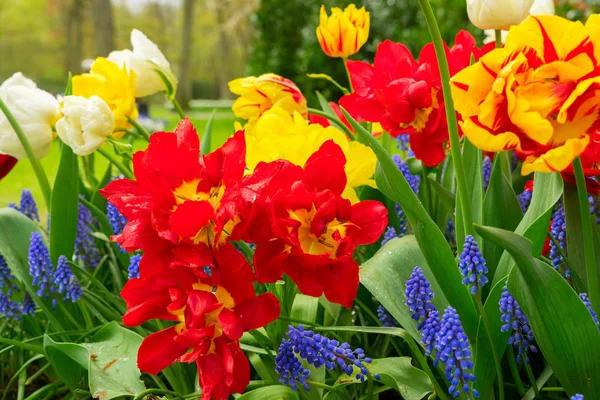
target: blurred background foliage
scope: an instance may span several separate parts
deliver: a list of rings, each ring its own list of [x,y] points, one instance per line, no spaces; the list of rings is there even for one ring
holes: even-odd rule
[[[38,82],[40,87],[57,93],[63,90],[67,72],[81,73],[81,60],[107,55],[111,49],[129,48],[129,33],[134,27],[143,31],[163,50],[181,80],[181,99],[185,104],[189,98],[213,99],[232,98],[226,86],[228,81],[239,76],[273,72],[294,80],[308,97],[311,104],[315,103],[314,90],[322,91],[331,100],[342,94],[325,81],[308,78],[305,74],[326,72],[342,83],[347,81],[341,60],[328,58],[320,49],[315,35],[320,5],[344,7],[352,0],[17,0],[0,0],[0,80],[4,80],[15,71],[20,71]],[[355,0],[358,6],[366,5],[371,14],[371,31],[369,40],[355,59],[372,60],[377,43],[387,38],[404,43],[417,55],[420,48],[429,41],[429,34],[416,0]],[[432,0],[440,22],[443,36],[451,44],[458,29],[468,29],[481,41],[484,36],[468,22],[465,0]],[[559,12],[574,19],[598,9],[598,1],[559,0]],[[186,39],[190,50],[185,50]]]

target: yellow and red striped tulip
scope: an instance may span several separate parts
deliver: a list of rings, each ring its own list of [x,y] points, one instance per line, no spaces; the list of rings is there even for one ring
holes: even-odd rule
[[[324,4],[321,8],[320,13],[320,24],[316,30],[317,38],[322,49],[329,57],[340,57],[345,59],[358,52],[368,39],[370,26],[370,14],[366,10],[364,6],[359,9],[353,4],[351,4],[343,10],[336,7],[332,8],[330,17],[328,16]]]
[[[452,94],[457,110],[462,117],[461,127],[464,133],[473,144],[484,151],[496,152],[515,149],[525,157],[521,173],[562,171],[570,165],[572,161],[584,151],[590,140],[589,135],[600,128],[600,68],[598,63],[600,52],[600,26],[597,18],[593,18],[585,25],[554,16],[531,17],[521,24],[511,28],[504,47],[490,52],[474,64],[455,75],[452,80]]]

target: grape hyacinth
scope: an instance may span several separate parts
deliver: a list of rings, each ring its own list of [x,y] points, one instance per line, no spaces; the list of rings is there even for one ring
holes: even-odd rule
[[[383,327],[398,327],[399,325],[397,321],[395,319],[387,310],[383,305],[379,305],[377,309],[377,316],[380,322]]]
[[[533,191],[525,189],[521,194],[520,193],[517,197],[519,203],[523,214],[525,214],[531,202],[532,196]]]
[[[315,334],[312,330],[306,330],[301,324],[296,328],[290,325],[288,332],[289,341],[284,341],[280,347],[280,351],[276,359],[276,369],[282,378],[292,384],[290,377],[301,382],[300,375],[308,380],[309,375],[303,370],[289,356],[299,357],[315,367],[325,366],[328,370],[332,370],[339,366],[341,370],[350,376],[354,375],[356,379],[364,383],[365,375],[370,374],[366,366],[373,361],[366,357],[363,350],[359,348],[352,350],[349,344],[344,342],[340,344],[337,340],[333,340],[319,334]],[[379,375],[375,374],[373,378],[380,380]],[[354,367],[358,367],[358,372],[354,373]]]
[[[407,163],[401,159],[400,155],[394,155],[392,158],[395,163],[404,176],[414,193],[418,193],[419,186],[421,179],[418,175],[414,175],[411,173]]]
[[[35,301],[34,303],[33,299],[29,293],[25,293],[23,300],[22,306],[22,310],[21,310],[23,315],[28,315],[32,316],[35,314],[36,308]]]
[[[42,235],[38,232],[33,232],[31,236],[28,258],[29,270],[31,276],[33,277],[32,284],[38,287],[36,294],[41,297],[48,297],[50,293],[54,291],[54,287],[51,285],[54,268],[51,261],[49,252],[43,240]]]
[[[84,205],[80,204],[78,211],[77,233],[76,237],[74,254],[76,259],[81,261],[85,266],[89,266],[92,268],[96,268],[100,262],[101,256],[100,252],[97,247],[95,237],[91,234],[94,232],[93,227],[94,222],[91,213]]]
[[[563,206],[561,204],[553,213],[551,225],[551,235],[559,244],[564,251],[566,251],[566,220]],[[559,271],[561,263],[563,259],[557,246],[552,241],[550,244],[550,252],[549,257],[555,270]],[[567,268],[564,273],[565,278],[571,278],[570,270]]]
[[[426,320],[431,312],[436,310],[435,306],[431,303],[434,296],[430,283],[425,276],[421,268],[416,265],[405,285],[405,303],[411,312],[412,313],[411,318],[418,322],[417,330],[422,330]]]
[[[533,345],[534,337],[527,318],[522,311],[518,303],[509,292],[506,285],[504,289],[499,302],[500,310],[502,313],[500,320],[504,323],[501,328],[501,332],[513,332],[508,340],[508,344],[513,346],[518,350],[517,361],[520,363],[522,359],[528,364],[529,360],[527,355],[529,351],[537,352],[537,348]]]
[[[275,359],[276,366],[275,370],[280,376],[279,380],[282,384],[290,386],[294,392],[297,390],[297,383],[301,384],[306,391],[310,390],[310,387],[307,382],[310,377],[310,370],[304,368],[294,353],[291,341],[283,339]]]
[[[456,240],[455,225],[453,220],[450,216],[448,219],[445,232],[445,237],[448,243],[452,246],[456,244]]]
[[[0,292],[0,314],[8,319],[20,320],[21,314],[21,306],[18,302],[11,300],[10,296],[3,292]]]
[[[392,239],[400,237],[394,228],[390,226],[390,227],[387,228],[384,234],[381,244],[382,246],[384,245]]]
[[[483,185],[484,191],[488,191],[487,190],[491,176],[492,170],[492,160],[487,156],[485,156],[483,160],[482,167],[482,171]]]
[[[127,220],[118,210],[112,203],[108,202],[106,208],[106,214],[108,218],[113,231],[115,235],[121,234],[124,228],[127,223]]]
[[[397,143],[396,148],[401,151],[406,152],[410,149],[410,145],[409,143],[410,139],[410,135],[408,134],[402,134],[395,138]]]
[[[578,295],[580,296],[579,297],[586,306],[592,317],[594,322],[599,329],[600,331],[600,324],[597,315],[597,313],[593,310],[591,302],[588,297],[587,293],[582,293]]]
[[[421,342],[424,346],[425,350],[425,355],[430,356],[434,349],[436,336],[440,330],[441,322],[438,311],[433,309],[429,314],[422,327],[421,332]],[[439,352],[434,361],[434,365],[438,366],[437,365],[439,358]]]
[[[6,260],[0,253],[0,289],[7,287],[7,295],[10,297],[12,294],[13,290],[19,291],[14,281],[15,278],[7,264]]]
[[[480,252],[479,245],[471,235],[467,235],[465,241],[462,253],[460,254],[459,265],[461,273],[464,277],[462,283],[470,287],[471,294],[475,294],[479,288],[484,286],[488,281],[486,275],[488,271],[485,260]]]
[[[142,256],[141,254],[136,254],[130,257],[130,264],[128,267],[128,278],[130,279],[135,278],[139,278],[140,275],[139,270],[139,266]]]
[[[60,294],[64,294],[64,300],[70,300],[74,302],[78,301],[81,297],[83,293],[83,289],[81,287],[77,278],[72,271],[65,256],[60,256],[57,265],[56,270],[52,282],[56,286],[56,291]]]
[[[443,316],[440,327],[435,340],[435,347],[438,352],[438,357],[446,366],[445,373],[447,378],[451,384],[448,390],[453,397],[458,397],[462,390],[466,395],[469,400],[479,397],[479,393],[471,387],[476,378],[472,372],[474,365],[471,359],[471,350],[469,345],[468,338],[464,332],[458,314],[454,308],[448,306]]]
[[[581,394],[576,394],[569,399],[571,400],[584,400],[584,396]]]
[[[14,209],[20,212],[26,216],[30,219],[35,222],[40,222],[40,219],[38,211],[37,205],[30,190],[23,189],[21,195],[20,203],[18,207],[15,203],[10,203],[9,207]]]

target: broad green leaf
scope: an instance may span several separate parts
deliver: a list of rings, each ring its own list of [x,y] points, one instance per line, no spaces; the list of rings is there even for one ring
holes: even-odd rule
[[[95,399],[107,400],[127,395],[133,396],[145,389],[144,385],[140,378],[140,372],[137,366],[137,354],[143,338],[137,334],[120,326],[114,321],[105,326],[92,337],[91,343],[82,344],[89,351],[89,388],[92,395]]]
[[[248,392],[237,398],[237,400],[290,400],[296,398],[296,394],[292,391],[290,387],[281,385],[275,385],[259,388]]]
[[[456,196],[445,187],[430,177],[429,179],[431,186],[436,193],[442,205],[446,211],[449,215],[453,215],[454,213],[456,201]]]
[[[474,385],[481,395],[481,400],[489,399],[493,399],[493,383],[496,377],[496,369],[491,346],[485,327],[482,320],[480,320],[477,341],[477,349],[474,360],[475,366],[474,373],[477,378]],[[490,324],[490,329],[492,333],[492,341],[494,344],[498,355],[501,359],[506,349],[510,334],[500,331],[503,324],[500,320],[501,313],[499,307],[499,303],[505,283],[502,279],[493,288],[488,296],[484,307]]]
[[[319,303],[319,298],[315,297],[308,296],[301,294],[296,294],[292,307],[290,315],[293,318],[313,323],[316,322],[317,314]]]
[[[462,283],[462,279],[453,253],[440,229],[428,214],[423,206],[390,156],[377,140],[344,110],[342,110],[357,134],[372,148],[378,159],[376,174],[377,186],[381,192],[400,205],[406,214],[414,234],[435,277],[438,282],[445,282],[441,288],[448,302],[456,308],[461,318],[466,334],[472,338],[476,337],[478,318],[477,312],[469,291]]]
[[[74,343],[58,343],[54,341],[48,336],[44,334],[43,344],[47,359],[60,379],[72,390],[79,389],[87,390],[88,387],[87,382],[89,358],[89,354],[86,348],[81,345]]]
[[[465,139],[463,146],[463,161],[467,182],[468,192],[471,199],[471,205],[472,219],[473,223],[481,223],[483,219],[483,193],[482,162],[482,156],[481,151],[472,144],[469,140]],[[465,228],[463,227],[462,212],[460,205],[459,196],[457,192],[456,215],[456,232],[457,246],[460,250],[463,246],[465,234]]]
[[[267,367],[266,359],[273,359],[267,355],[267,352],[260,348],[265,354],[265,355],[258,354],[254,352],[246,353],[247,357],[254,369],[258,375],[262,380],[278,380],[278,375],[274,368]]]
[[[403,399],[408,400],[420,400],[428,393],[432,392],[434,389],[428,376],[421,370],[412,366],[411,357],[394,357],[392,358],[374,359],[368,367],[370,374],[379,374],[381,378],[380,382],[393,388],[400,393]],[[361,384],[362,382],[354,377],[343,374],[338,379],[335,385],[343,385],[356,383]]]
[[[510,183],[503,172],[504,169],[505,157],[496,156],[494,161],[491,175],[487,191],[485,195],[483,221],[485,226],[491,226],[511,231],[515,230],[523,216],[518,200]],[[501,256],[503,252],[502,248],[488,241],[484,241],[483,254],[486,261],[489,272],[488,276],[494,276],[495,271]]]
[[[588,310],[576,293],[562,277],[550,266],[532,257],[532,242],[514,233],[495,228],[478,226],[477,231],[485,238],[505,248],[517,263],[518,268],[513,269],[508,280],[508,289],[518,302],[529,321],[539,347],[561,384],[569,394],[580,393],[591,399],[600,398],[600,357],[600,334]]]
[[[532,241],[533,246],[534,256],[538,256],[541,254],[549,226],[553,207],[560,198],[563,190],[563,181],[558,173],[536,173],[534,179],[534,190],[530,206],[515,231],[515,233],[523,236]],[[508,275],[515,263],[506,251],[502,254],[494,275],[492,280],[493,286],[501,279]]]
[[[372,258],[361,266],[360,273],[360,281],[414,339],[420,343],[420,335],[416,328],[416,323],[411,317],[411,313],[405,303],[404,295],[406,282],[409,278],[415,266],[420,266],[430,282],[435,295],[433,301],[438,311],[446,308],[448,303],[416,240],[413,235],[408,235],[398,239],[394,239],[385,244]]]
[[[51,300],[47,299],[41,299],[36,293],[37,289],[32,284],[32,278],[29,273],[28,258],[28,251],[30,243],[31,233],[38,231],[37,225],[19,212],[11,208],[2,208],[0,211],[0,253],[4,256],[11,271],[16,278],[23,284],[27,291],[32,297],[39,308],[43,311],[45,316],[51,324],[51,329],[57,331],[62,331],[73,327],[59,310],[53,310]]]
[[[79,178],[77,154],[76,156],[68,145],[62,144],[60,162],[52,193],[51,201],[50,222],[50,253],[53,264],[56,266],[59,256],[64,255],[67,259],[71,259],[73,254],[77,228],[78,208]]]
[[[212,132],[212,128],[213,122],[217,111],[218,110],[214,109],[209,118],[206,125],[204,133],[201,140],[200,149],[201,154],[206,154],[210,153],[211,147]]]
[[[328,115],[327,119],[329,120],[331,124],[346,133],[347,128],[335,113],[329,104],[327,100],[321,93],[317,91],[316,94],[320,104],[322,111]]]

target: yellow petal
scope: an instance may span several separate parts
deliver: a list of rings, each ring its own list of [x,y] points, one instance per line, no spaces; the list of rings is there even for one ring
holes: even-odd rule
[[[589,136],[586,135],[580,138],[575,138],[567,140],[564,145],[550,150],[539,157],[531,156],[526,159],[523,164],[521,173],[523,175],[527,175],[533,172],[550,172],[561,171],[568,167],[576,157],[580,155],[585,149],[589,141]]]

